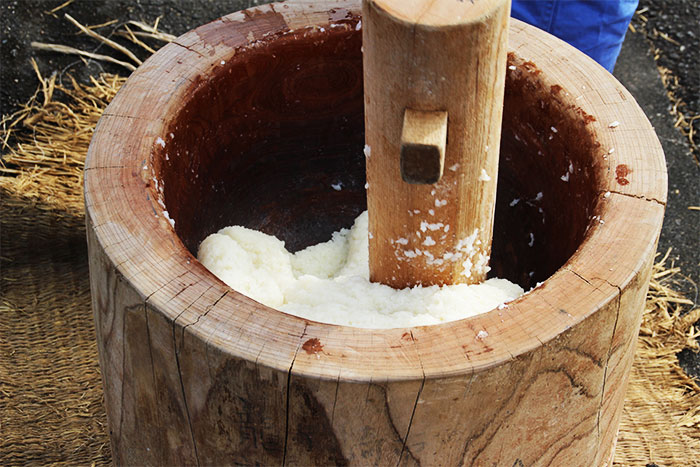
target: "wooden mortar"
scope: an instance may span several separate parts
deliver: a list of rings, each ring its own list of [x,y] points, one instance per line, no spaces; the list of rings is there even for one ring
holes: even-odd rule
[[[153,55],[134,73],[100,119],[86,161],[85,188],[92,295],[113,456],[116,464],[239,464],[606,465],[611,460],[666,197],[664,156],[652,128],[630,94],[605,70],[563,42],[515,20],[511,24],[492,257],[493,272],[534,290],[505,307],[461,321],[426,327],[372,330],[310,322],[266,307],[224,285],[193,257],[202,238],[226,225],[239,224],[280,236],[292,251],[329,238],[332,231],[349,226],[366,205],[359,3],[314,1],[264,6],[229,15],[185,34]]]

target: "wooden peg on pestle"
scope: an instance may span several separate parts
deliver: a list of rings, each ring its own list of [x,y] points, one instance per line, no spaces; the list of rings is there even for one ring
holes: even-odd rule
[[[443,111],[418,111],[410,109],[405,109],[400,146],[400,165],[402,178],[406,183],[421,184],[433,184],[438,182],[443,172],[447,130],[447,113]]]
[[[511,0],[363,0],[363,50],[366,148],[368,188],[370,279],[397,288],[419,285],[477,283],[485,279],[491,247],[506,64],[507,27]]]

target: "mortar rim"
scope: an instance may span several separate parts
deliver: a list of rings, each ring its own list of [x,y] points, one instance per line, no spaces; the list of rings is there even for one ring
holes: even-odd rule
[[[154,209],[155,200],[148,198],[149,179],[147,171],[141,170],[163,128],[164,120],[152,109],[144,116],[129,98],[166,76],[170,81],[157,99],[169,110],[174,97],[196,74],[218,63],[235,49],[247,44],[204,44],[201,51],[196,48],[197,32],[205,28],[228,28],[272,14],[282,18],[288,30],[306,21],[318,27],[334,21],[329,10],[345,8],[357,15],[360,7],[354,2],[329,3],[301,2],[294,4],[274,4],[238,12],[188,32],[150,58],[136,71],[108,108],[97,127],[86,164],[85,191],[88,228],[93,229],[100,246],[121,276],[139,292],[146,306],[174,320],[174,327],[182,330],[181,346],[190,338],[199,339],[221,351],[264,366],[327,379],[341,378],[358,381],[401,380],[454,375],[485,370],[547,343],[606,306],[613,306],[617,296],[644,266],[649,249],[656,247],[666,196],[665,166],[660,145],[648,121],[627,91],[599,65],[562,42],[513,19],[509,44],[513,52],[538,64],[548,79],[555,68],[547,69],[558,60],[571,65],[585,82],[600,80],[609,87],[584,96],[579,105],[599,119],[595,131],[604,147],[626,147],[633,139],[638,143],[631,148],[647,146],[647,158],[618,150],[601,170],[607,173],[607,184],[600,187],[601,199],[608,190],[613,194],[599,206],[601,217],[615,216],[614,208],[638,210],[649,215],[636,224],[619,221],[589,231],[577,252],[540,288],[514,302],[505,313],[515,329],[526,335],[515,352],[494,345],[488,357],[473,359],[458,346],[453,346],[455,361],[434,363],[436,348],[423,342],[446,342],[445,335],[465,332],[474,343],[479,330],[495,329],[490,338],[505,332],[495,310],[472,318],[428,327],[370,330],[311,322],[262,306],[225,286],[201,266],[187,251],[164,219]],[[591,265],[584,261],[590,250],[604,247],[610,238],[602,233],[612,227],[639,252],[636,261],[620,254],[613,259],[627,264],[629,272],[605,275],[606,265]],[[562,315],[557,306],[564,298],[547,292],[574,282],[583,296],[580,314]],[[605,128],[613,103],[639,120],[639,128],[625,129],[625,140],[615,128]],[[614,185],[613,162],[630,163],[637,172],[652,177],[633,181],[621,188]],[[176,294],[194,301],[175,310],[172,287],[189,278],[196,282]],[[135,190],[124,197],[126,212],[116,211],[106,203],[128,186]],[[336,353],[335,343],[355,342],[364,357]],[[127,121],[135,129],[128,141],[114,145],[118,129]],[[191,66],[179,74],[173,72],[174,57],[185,54]],[[321,353],[302,351],[304,343],[315,338],[325,346]],[[528,320],[534,312],[552,314],[546,319]],[[250,339],[245,346],[221,328],[238,334],[237,339]],[[153,232],[168,242],[155,246]],[[532,37],[539,40],[538,53],[533,52]],[[115,147],[122,155],[132,153],[129,159],[114,156]],[[132,212],[144,223],[125,219]],[[224,317],[232,306],[238,310],[235,316]],[[373,363],[391,371],[378,374]],[[560,75],[557,84],[567,84],[567,75]],[[98,183],[98,176],[114,183]],[[265,313],[262,322],[250,322]]]

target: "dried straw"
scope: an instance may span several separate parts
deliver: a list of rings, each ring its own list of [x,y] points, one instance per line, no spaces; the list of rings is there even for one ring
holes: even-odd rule
[[[84,26],[68,14],[64,14],[65,18],[69,20],[74,25],[80,29],[80,31],[97,40],[122,53],[128,57],[134,62],[139,65],[143,62],[127,48],[118,43],[107,38]]]
[[[122,61],[108,55],[100,54],[75,48],[70,46],[59,44],[51,44],[35,41],[31,42],[31,47],[35,49],[66,54],[78,55],[100,61],[104,61],[116,64],[125,68],[130,71],[134,71],[142,62],[130,49],[94,31],[96,29],[117,23],[116,19],[101,24],[90,26],[85,26],[66,13],[65,18],[78,28],[80,32],[86,34],[104,44],[124,54],[131,59],[133,63]],[[125,37],[134,44],[146,50],[150,54],[157,50],[138,38],[143,38],[166,43],[174,41],[175,36],[159,31],[158,26],[161,17],[157,17],[153,26],[137,21],[129,21],[120,25],[114,33],[116,36]],[[67,2],[51,11],[52,13],[71,3]],[[133,31],[128,25],[134,26],[141,31]]]
[[[57,77],[44,78],[32,60],[40,85],[39,89],[29,101],[13,114],[2,117],[0,121],[0,141],[2,145],[3,155],[0,165],[0,185],[21,194],[24,198],[39,201],[48,206],[80,215],[83,211],[82,188],[84,158],[95,126],[105,107],[126,79],[120,76],[104,74],[92,79],[90,85],[80,85],[71,76],[69,88],[55,82]],[[54,98],[57,92],[68,98],[65,103]]]
[[[176,38],[175,36],[158,30],[158,26],[160,18],[159,16],[155,21],[153,27],[145,23],[131,20],[126,23],[128,25],[132,25],[142,30],[139,32],[134,32],[135,35],[143,37],[146,37],[164,42],[173,42]]]
[[[75,1],[73,0],[67,0],[67,1],[49,11],[45,11],[44,13],[46,14],[55,16],[55,13],[60,10],[66,7]]]
[[[128,26],[129,25],[124,25],[125,31],[126,29],[126,34],[127,35],[123,36],[128,38],[133,42],[143,48],[150,53],[155,53],[155,50],[149,46],[139,39],[138,38],[135,34]]]
[[[43,77],[34,63],[40,87],[28,103],[0,120],[0,138],[3,156],[0,166],[0,249],[1,253],[0,296],[0,465],[109,465],[111,458],[90,301],[82,194],[82,170],[86,153],[96,122],[126,78],[102,74],[86,86],[72,80],[65,86],[57,83],[56,76]]]
[[[135,71],[136,67],[130,63],[121,61],[109,56],[85,51],[68,46],[57,44],[49,44],[33,41],[30,47],[40,50],[48,51],[66,54],[70,54],[83,56],[97,60],[110,62],[124,67],[131,71]]]
[[[639,338],[636,356],[626,397],[616,452],[616,463],[633,466],[649,464],[687,466],[700,465],[700,385],[680,368],[676,354],[685,349],[700,351],[697,339],[700,335],[700,330],[693,324],[700,320],[700,307],[693,308],[693,302],[680,295],[675,289],[675,281],[681,277],[679,269],[667,264],[670,249],[654,266]]]
[[[113,19],[99,24],[87,26],[86,27],[91,30],[97,29],[109,26],[118,23],[118,19]]]

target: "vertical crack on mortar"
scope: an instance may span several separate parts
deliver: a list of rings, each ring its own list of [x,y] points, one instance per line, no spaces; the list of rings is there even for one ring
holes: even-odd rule
[[[264,342],[257,354],[254,363],[254,364],[257,369],[258,365],[259,359],[261,355],[265,348],[265,344]]]
[[[337,403],[339,389],[340,383],[340,375],[341,377],[340,371],[339,371],[336,382],[336,388],[335,392],[333,405],[332,409],[331,416],[330,424],[331,428],[334,428],[334,418],[335,410]]]
[[[402,441],[402,447],[400,455],[396,465],[399,466],[403,457],[404,452],[407,451],[410,456],[419,463],[413,454],[410,450],[406,448],[406,444],[409,436],[413,420],[425,383],[426,378],[424,368],[422,362],[420,358],[420,354],[416,349],[416,352],[420,366],[421,366],[422,378],[420,387],[417,394],[416,398],[409,421],[406,431],[406,434]],[[415,343],[415,339],[411,330],[410,332],[409,330],[412,341]]]
[[[600,396],[600,401],[596,416],[596,431],[598,442],[599,444],[601,441],[601,430],[600,423],[601,415],[605,398],[605,390],[607,382],[608,370],[610,358],[612,354],[614,339],[619,319],[621,308],[621,299],[622,291],[621,287],[608,281],[607,279],[598,277],[593,277],[592,280],[598,280],[617,290],[616,301],[617,299],[616,314],[609,346],[606,357]],[[564,268],[592,286],[594,285],[584,277],[569,268]],[[596,290],[600,290],[600,287],[594,286]]]
[[[178,314],[172,321],[173,331],[174,336],[175,334],[175,326],[181,316],[203,297],[206,293],[215,286],[211,285],[181,311]],[[178,351],[179,353],[177,346],[177,342],[175,339],[175,345],[174,349],[177,355]],[[191,286],[192,284],[186,286],[186,288]],[[184,338],[184,333],[183,336]]]
[[[121,440],[122,434],[124,415],[124,390],[126,370],[126,335],[125,337],[127,316],[128,311],[124,310],[125,311],[122,317],[122,331],[121,335],[122,345],[122,361],[121,384],[121,392],[120,396],[121,400],[120,408],[119,429],[119,440]],[[116,304],[116,292],[119,287],[119,283],[114,289],[115,301]],[[117,276],[116,280],[120,283],[120,278]]]
[[[177,322],[182,315],[203,296],[214,286],[210,286],[204,291],[194,300],[189,304],[179,313],[178,314],[173,321],[173,325]],[[185,287],[190,287],[190,285],[189,285]]]
[[[176,319],[172,323],[172,327],[173,349],[175,356],[176,363],[180,385],[181,392],[185,409],[188,424],[196,462],[197,466],[200,466],[200,462],[199,458],[189,409],[187,401],[179,358],[179,353],[177,349],[176,334]]]
[[[205,342],[205,360],[207,365],[209,376],[211,381],[215,381],[215,376],[213,372],[212,371],[212,366],[210,356],[210,346],[209,342]]]
[[[365,404],[366,406],[369,400],[372,383],[372,377],[371,375],[367,384],[367,391],[365,397]]]
[[[146,324],[147,337],[150,361],[151,365],[153,385],[153,393],[157,395],[158,393],[157,385],[156,381],[155,368],[153,356],[152,345],[152,341],[150,331],[150,325],[148,315],[148,308],[145,302],[144,305],[144,313]],[[156,419],[158,422],[158,426],[161,426],[160,415],[160,411],[156,409]],[[157,397],[155,402],[158,403]]]
[[[286,460],[288,443],[289,429],[289,407],[291,384],[291,380],[292,370],[300,348],[301,348],[303,338],[305,337],[308,324],[306,322],[303,331],[301,335],[288,371],[287,386],[285,406],[285,428],[284,447],[282,463],[283,467],[286,465]]]
[[[401,464],[401,462],[404,452],[408,451],[410,456],[415,459],[415,457],[406,446],[407,441],[409,436],[413,420],[416,410],[425,382],[425,376],[423,376],[421,383],[414,405],[404,439],[403,439],[401,452],[399,458],[397,462],[397,467]]]
[[[605,397],[605,390],[609,363],[612,352],[613,344],[620,313],[621,305],[621,287],[611,284],[606,280],[605,282],[618,290],[617,301],[617,305],[616,316],[610,340],[610,343],[605,364],[601,393],[600,402],[598,410],[596,422],[598,441],[599,444],[601,439],[600,423],[600,419]]]

